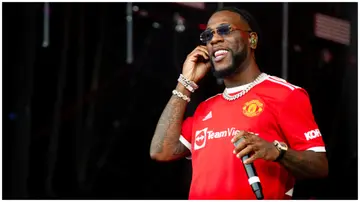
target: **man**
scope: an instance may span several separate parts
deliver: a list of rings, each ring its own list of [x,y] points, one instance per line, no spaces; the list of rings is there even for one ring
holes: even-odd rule
[[[153,159],[160,161],[171,161],[191,155],[193,171],[189,199],[257,199],[249,184],[248,178],[243,165],[253,163],[261,183],[264,199],[291,199],[295,179],[327,177],[328,173],[328,165],[323,140],[314,119],[310,102],[306,91],[283,80],[260,72],[255,60],[255,50],[257,46],[258,39],[253,18],[245,11],[232,8],[225,8],[214,13],[208,21],[207,28],[200,36],[201,40],[207,46],[198,46],[187,56],[179,82],[161,116],[151,143],[150,154]],[[191,95],[197,88],[196,84],[211,68],[216,78],[223,78],[226,88],[222,94],[218,94],[201,103],[197,108],[193,116],[183,120],[184,112]],[[251,156],[245,162],[241,162],[242,157],[247,154]],[[242,136],[243,141],[235,147],[234,145]]]

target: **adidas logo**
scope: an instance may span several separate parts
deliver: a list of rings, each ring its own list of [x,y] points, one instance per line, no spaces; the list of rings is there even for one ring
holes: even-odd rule
[[[210,111],[202,121],[205,121],[211,118],[212,118],[212,111]]]

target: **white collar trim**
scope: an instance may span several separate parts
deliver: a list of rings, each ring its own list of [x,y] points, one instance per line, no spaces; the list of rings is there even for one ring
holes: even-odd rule
[[[244,85],[228,88],[226,88],[226,92],[231,94],[234,93],[239,92],[246,89],[251,83],[251,82],[249,83]]]

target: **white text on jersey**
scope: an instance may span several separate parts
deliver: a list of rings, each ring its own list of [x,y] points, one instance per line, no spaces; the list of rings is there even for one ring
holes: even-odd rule
[[[235,136],[238,131],[239,133],[239,130],[238,130],[233,127],[232,128],[228,128],[227,130],[217,132],[211,131],[207,131],[207,132],[208,139],[212,139],[216,138],[215,139],[224,137],[229,136]]]
[[[305,136],[307,141],[310,140],[314,139],[321,136],[321,134],[319,130],[320,129],[315,129],[304,133]]]

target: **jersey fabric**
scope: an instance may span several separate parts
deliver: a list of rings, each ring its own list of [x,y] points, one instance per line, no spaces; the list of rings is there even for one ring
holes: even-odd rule
[[[313,116],[312,109],[307,92],[303,89],[293,85],[280,78],[268,75],[244,95],[236,100],[230,101],[223,98],[221,93],[201,103],[197,108],[193,116],[184,120],[180,140],[191,151],[192,169],[193,167],[192,180],[188,199],[247,199],[251,200],[256,198],[249,184],[247,175],[241,161],[233,153],[234,145],[230,142],[238,130],[245,130],[254,133],[270,143],[276,140],[286,143],[290,149],[299,151],[310,150],[317,152],[325,152],[325,147],[319,130]],[[258,159],[253,162],[261,183],[264,196],[264,199],[291,199],[295,178],[279,163]]]

